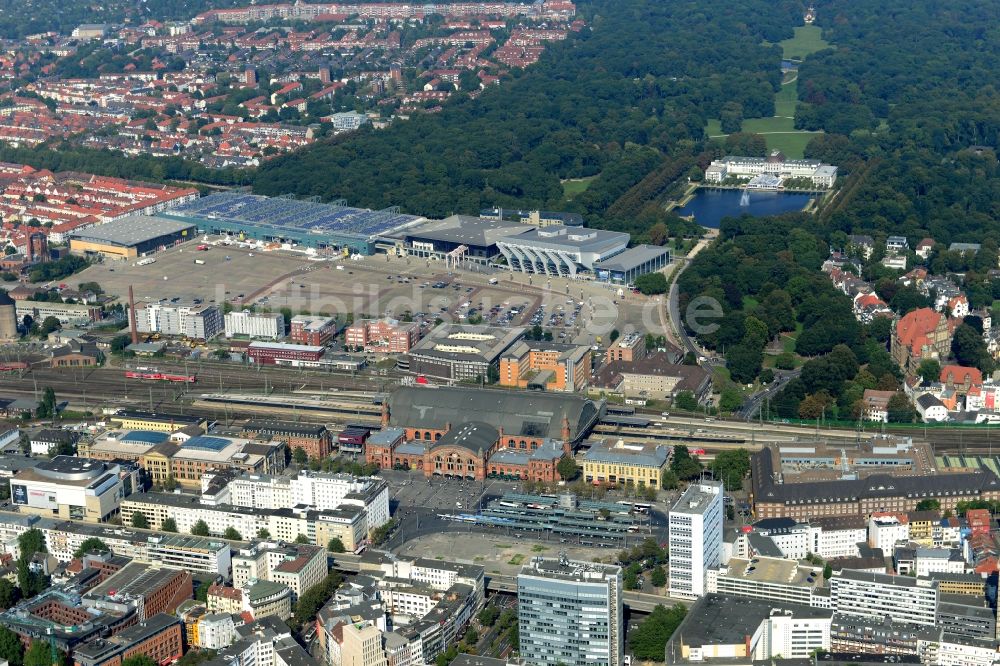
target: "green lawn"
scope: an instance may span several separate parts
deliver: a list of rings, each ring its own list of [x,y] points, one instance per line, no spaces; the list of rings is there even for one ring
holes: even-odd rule
[[[795,132],[794,121],[792,118],[787,118],[775,116],[766,118],[752,118],[744,120],[742,126],[743,132],[766,134],[778,132]]]
[[[802,159],[806,145],[816,132],[795,130],[793,118],[776,117],[749,119],[743,121],[742,132],[757,133],[764,135],[769,150],[780,150],[788,157],[794,159]],[[708,122],[706,133],[711,137],[724,137],[719,126],[719,122],[713,119]]]
[[[822,37],[820,27],[813,25],[806,25],[794,28],[794,37],[780,42],[783,49],[783,57],[787,59],[800,60],[810,54],[830,46]]]
[[[784,153],[787,157],[794,159],[803,159],[805,147],[811,139],[817,132],[797,132],[788,134],[775,134],[766,136],[767,143],[769,150],[779,150]]]
[[[597,176],[591,176],[585,178],[566,180],[562,182],[564,194],[567,200],[571,199],[575,196],[585,191],[596,177]]]
[[[803,326],[800,322],[796,324],[796,330],[792,333],[782,334],[783,351],[786,353],[794,353],[796,340],[798,336],[803,330]]]
[[[798,103],[797,94],[797,78],[790,82],[783,84],[780,90],[775,96],[775,116],[794,117],[796,108]]]
[[[764,134],[769,150],[779,150],[791,159],[802,159],[805,147],[814,133],[796,130],[794,126],[794,117],[798,102],[797,95],[797,73],[790,72],[785,75],[785,82],[775,97],[775,116],[768,118],[746,119],[741,128],[743,132]],[[813,52],[829,46],[822,40],[820,28],[813,26],[795,27],[795,37],[781,43],[785,58],[800,59]],[[724,137],[719,121],[715,119],[709,119],[706,128],[706,134],[710,137]]]

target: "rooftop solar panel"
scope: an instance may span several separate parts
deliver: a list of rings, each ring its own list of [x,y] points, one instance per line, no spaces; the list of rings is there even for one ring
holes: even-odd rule
[[[238,223],[243,222],[274,227],[278,236],[283,229],[307,230],[311,233],[343,233],[369,236],[387,232],[420,218],[391,211],[377,211],[282,198],[271,198],[255,195],[221,192],[182,205],[175,209],[179,213],[197,217],[206,217]]]
[[[167,440],[169,436],[167,433],[152,431],[131,431],[121,438],[121,442],[132,443],[141,443],[155,445]]]
[[[213,451],[217,452],[220,451],[230,444],[229,440],[216,437],[202,435],[190,438],[181,445],[186,448],[194,448]]]

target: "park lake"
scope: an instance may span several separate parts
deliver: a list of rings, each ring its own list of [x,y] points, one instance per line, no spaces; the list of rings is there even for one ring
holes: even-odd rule
[[[742,190],[736,189],[728,189],[722,190],[699,188],[685,206],[674,210],[681,216],[693,216],[694,220],[704,227],[717,228],[724,217],[737,217],[744,214],[755,216],[775,215],[803,210],[811,199],[818,195],[806,193],[788,193],[772,191],[753,191],[749,193],[749,205],[740,206]]]

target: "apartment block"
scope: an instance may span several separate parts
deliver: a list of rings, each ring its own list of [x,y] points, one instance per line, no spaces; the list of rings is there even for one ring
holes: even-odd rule
[[[389,493],[387,483],[376,477],[356,477],[346,474],[334,474],[302,470],[294,477],[281,477],[266,475],[244,475],[229,480],[230,497],[229,501],[233,506],[274,510],[290,507],[306,507],[320,511],[329,511],[351,506],[365,509],[369,529],[375,529],[390,521]]]
[[[334,317],[330,317],[303,315],[298,315],[293,317],[290,323],[290,339],[292,343],[313,346],[323,346],[329,343],[339,330],[338,320]]]
[[[256,579],[269,581],[281,584],[292,590],[293,602],[306,591],[323,580],[328,572],[326,549],[318,546],[294,543],[290,544],[267,541],[262,541],[242,549],[232,557],[234,586],[241,587]]]
[[[224,315],[226,337],[239,336],[246,336],[251,338],[276,340],[285,336],[285,321],[283,315],[279,313],[255,313],[248,310],[234,311]]]
[[[39,529],[45,537],[49,553],[61,562],[71,562],[75,552],[87,539],[97,538],[106,544],[114,555],[130,558],[134,561],[155,566],[172,567],[188,571],[228,577],[230,573],[231,553],[230,544],[219,539],[167,533],[156,534],[146,531],[104,526],[87,523],[13,513],[0,512],[0,542],[15,541],[19,535],[30,529]]]
[[[134,312],[129,312],[130,320],[134,317],[138,333],[157,333],[170,336],[180,336],[197,340],[209,340],[223,333],[226,327],[222,313],[216,305],[206,304],[174,304],[158,303],[137,303]]]
[[[934,626],[936,622],[939,594],[936,581],[902,576],[855,571],[845,569],[834,573],[829,582],[831,604],[837,613],[863,616],[877,619],[887,617],[894,621],[924,626]]]
[[[408,353],[413,346],[420,340],[420,326],[414,322],[401,322],[397,320],[387,318],[376,320],[364,320],[356,321],[345,329],[345,345],[348,349],[360,348],[367,352],[384,353]]]
[[[536,388],[540,390],[574,392],[585,388],[589,378],[592,364],[590,348],[584,346],[538,341],[521,340],[501,356],[499,368],[499,384],[503,386],[523,388]]]

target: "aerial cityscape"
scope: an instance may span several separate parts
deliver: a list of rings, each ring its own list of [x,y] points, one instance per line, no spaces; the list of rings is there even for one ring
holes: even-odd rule
[[[1000,416],[1000,239],[1000,47],[996,2],[856,1],[533,0],[339,2],[224,0],[0,0],[0,666],[1000,666],[1000,455],[991,434]]]

